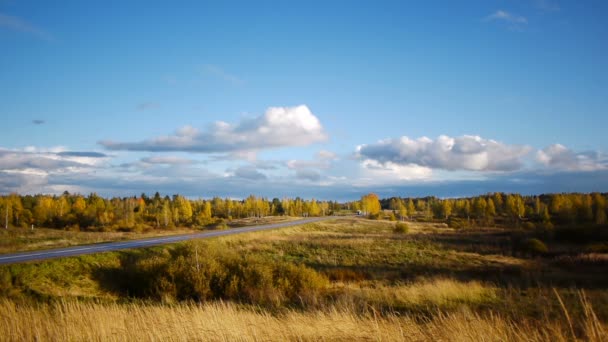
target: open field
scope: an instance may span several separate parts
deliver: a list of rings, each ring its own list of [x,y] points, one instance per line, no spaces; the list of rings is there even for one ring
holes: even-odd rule
[[[605,340],[608,317],[608,276],[605,272],[606,254],[588,253],[585,246],[546,241],[551,254],[537,255],[519,245],[527,232],[494,228],[453,230],[441,224],[410,222],[407,234],[394,232],[395,223],[354,218],[339,219],[278,230],[253,233],[141,250],[133,250],[0,267],[0,296],[3,296],[1,336],[41,336],[46,339],[105,340],[123,337],[140,340],[165,339],[186,340],[207,339],[278,340],[360,339],[389,340],[534,340]]]

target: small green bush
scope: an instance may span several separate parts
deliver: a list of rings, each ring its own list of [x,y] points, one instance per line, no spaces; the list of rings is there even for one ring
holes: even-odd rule
[[[397,224],[396,222],[394,229],[393,228],[394,233],[403,234],[407,234],[409,231],[409,227],[406,223],[402,222],[398,222]]]
[[[548,253],[548,249],[546,245],[541,240],[534,238],[529,238],[525,240],[524,240],[522,244],[522,249],[526,252],[535,255],[542,255]]]

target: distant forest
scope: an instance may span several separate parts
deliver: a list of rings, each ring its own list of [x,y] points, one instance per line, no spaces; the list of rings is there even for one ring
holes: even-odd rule
[[[555,225],[605,226],[607,222],[607,207],[608,193],[590,193],[547,194],[536,196],[524,196],[516,194],[493,193],[475,197],[451,199],[440,199],[435,197],[415,198],[394,198],[380,199],[374,194],[363,195],[361,200],[348,202],[305,200],[300,198],[268,199],[252,195],[242,200],[215,198],[209,200],[199,199],[188,199],[181,195],[161,196],[157,193],[151,197],[144,194],[139,196],[104,198],[93,193],[87,196],[65,192],[61,195],[24,195],[12,194],[0,197],[0,221],[4,227],[40,227],[75,230],[134,231],[149,229],[169,229],[173,227],[185,227],[200,228],[238,218],[273,216],[321,216],[352,213],[358,213],[373,219],[432,221],[446,222],[450,227],[459,228],[470,226],[512,226],[526,228],[551,228]]]

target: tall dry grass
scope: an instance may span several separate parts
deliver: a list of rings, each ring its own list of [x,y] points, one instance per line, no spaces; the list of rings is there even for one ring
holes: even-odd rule
[[[583,317],[569,317],[582,328],[574,338],[569,325],[554,321],[535,322],[531,321],[514,321],[492,314],[482,316],[465,310],[448,314],[439,313],[432,318],[420,319],[413,317],[392,315],[381,316],[372,311],[366,315],[358,315],[346,310],[329,309],[321,311],[303,312],[290,311],[276,316],[259,310],[244,309],[228,303],[163,305],[153,304],[104,304],[73,302],[62,302],[41,305],[21,304],[6,300],[0,301],[0,340],[15,341],[25,340],[82,341],[249,341],[337,341],[354,340],[389,341],[570,341],[574,339],[589,341],[608,341],[606,326],[598,321],[585,297],[580,296],[586,309]]]

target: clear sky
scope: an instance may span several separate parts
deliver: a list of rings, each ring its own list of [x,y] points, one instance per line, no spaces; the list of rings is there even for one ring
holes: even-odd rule
[[[297,196],[325,199],[353,199],[372,190],[382,196],[462,196],[496,191],[534,193],[572,191],[608,191],[608,1],[523,0],[437,1],[164,1],[30,1],[0,0],[0,192],[41,193],[79,192],[126,196],[159,191],[163,194],[179,193],[192,197]]]

